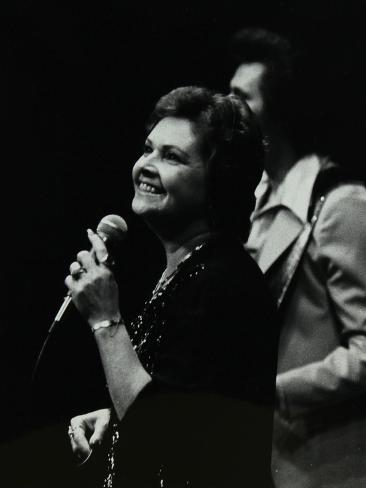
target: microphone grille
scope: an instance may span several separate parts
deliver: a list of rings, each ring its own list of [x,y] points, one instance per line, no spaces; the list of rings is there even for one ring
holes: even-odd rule
[[[106,216],[102,218],[97,227],[97,233],[101,236],[103,240],[118,246],[122,242],[126,236],[128,229],[127,225],[124,219],[118,215],[112,214]]]

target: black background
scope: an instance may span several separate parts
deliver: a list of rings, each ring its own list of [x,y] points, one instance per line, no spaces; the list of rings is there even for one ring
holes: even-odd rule
[[[28,469],[36,453],[33,440],[35,433],[89,407],[92,398],[97,398],[96,407],[103,400],[103,383],[92,338],[85,324],[79,321],[75,311],[70,311],[61,330],[55,332],[46,351],[33,390],[33,401],[29,403],[29,383],[33,365],[65,290],[63,283],[68,267],[78,250],[87,247],[86,227],[94,228],[103,215],[115,212],[126,217],[130,230],[122,255],[121,290],[127,314],[135,313],[159,272],[163,262],[158,244],[143,225],[130,214],[132,191],[130,172],[142,145],[144,122],[157,99],[175,86],[197,84],[227,91],[231,73],[226,56],[227,40],[232,33],[244,26],[264,26],[290,36],[304,54],[300,100],[303,110],[298,122],[308,139],[309,147],[331,155],[337,161],[366,175],[364,164],[366,60],[365,14],[360,1],[288,1],[224,2],[220,5],[182,2],[99,2],[98,6],[76,3],[29,1],[2,2],[0,9],[0,112],[3,124],[1,135],[2,211],[3,229],[1,339],[1,441],[11,467],[7,486],[33,486]],[[25,466],[23,473],[19,473],[18,466]]]

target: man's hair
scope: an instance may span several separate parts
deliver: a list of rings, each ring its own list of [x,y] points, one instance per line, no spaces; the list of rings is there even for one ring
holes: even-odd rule
[[[202,159],[207,163],[208,185],[208,210],[214,230],[229,232],[246,239],[249,228],[249,218],[254,206],[254,191],[260,179],[263,170],[264,160],[264,150],[261,132],[248,106],[241,100],[233,95],[225,95],[200,87],[182,87],[174,90],[164,96],[158,101],[147,125],[148,133],[152,130],[159,121],[166,117],[174,117],[186,119],[193,123],[194,132],[198,137]]]
[[[276,33],[260,28],[245,28],[235,33],[231,39],[229,45],[229,52],[231,60],[232,68],[235,69],[241,64],[258,62],[264,64],[267,68],[264,77],[262,88],[267,110],[271,118],[277,124],[281,124],[289,136],[294,119],[295,94],[296,90],[295,84],[296,78],[295,74],[297,55],[288,39]]]

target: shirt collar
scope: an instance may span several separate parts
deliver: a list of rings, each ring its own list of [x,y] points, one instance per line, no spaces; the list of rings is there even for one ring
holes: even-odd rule
[[[270,194],[267,200],[265,196],[271,187],[270,178],[266,172],[263,173],[262,178],[255,191],[256,201],[256,206],[252,218],[254,219],[261,214],[274,207],[283,206],[289,208],[304,224],[307,220],[308,210],[313,187],[320,168],[320,162],[319,157],[313,154],[305,157],[301,159],[293,165],[282,182],[277,188],[275,194]]]

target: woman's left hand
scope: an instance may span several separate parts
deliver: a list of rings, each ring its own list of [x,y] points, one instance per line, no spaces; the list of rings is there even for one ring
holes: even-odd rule
[[[70,264],[70,274],[65,278],[65,283],[71,294],[74,303],[82,315],[89,323],[92,326],[98,322],[105,320],[117,320],[120,316],[118,287],[113,274],[106,264],[108,257],[108,252],[104,243],[99,235],[88,229],[88,236],[92,246],[92,251],[80,251],[77,256],[77,261]]]
[[[101,444],[104,438],[110,422],[111,409],[101,409],[85,414],[76,416],[71,419],[68,431],[70,439],[72,451],[78,459],[81,464],[82,464],[88,460],[94,447]]]

